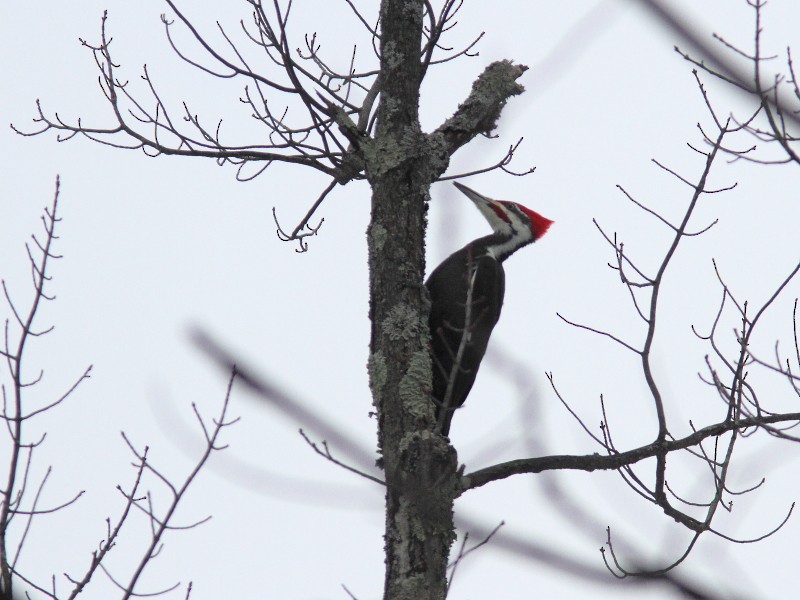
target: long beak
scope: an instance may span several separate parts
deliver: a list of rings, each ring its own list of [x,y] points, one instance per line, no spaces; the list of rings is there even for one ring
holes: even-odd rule
[[[465,195],[470,199],[484,216],[490,224],[494,224],[494,219],[499,216],[502,220],[507,221],[507,218],[503,216],[505,211],[499,205],[497,201],[489,197],[485,196],[458,182],[454,182],[454,185]]]
[[[468,187],[458,182],[454,182],[454,186],[474,202],[479,205],[492,203],[494,201],[492,199],[482,195]]]
[[[479,193],[458,182],[454,182],[455,186],[470,199],[495,232],[499,231],[509,223],[509,220],[505,210],[499,202],[493,199]]]

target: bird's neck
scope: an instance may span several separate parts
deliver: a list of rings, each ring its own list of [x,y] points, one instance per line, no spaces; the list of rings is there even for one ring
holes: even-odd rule
[[[498,262],[502,262],[519,249],[529,244],[533,241],[531,238],[523,238],[502,233],[495,233],[476,239],[470,244],[474,255],[479,256],[487,255],[495,258]]]

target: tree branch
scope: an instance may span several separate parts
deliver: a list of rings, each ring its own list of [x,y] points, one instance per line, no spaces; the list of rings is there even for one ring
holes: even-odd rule
[[[492,482],[515,475],[538,473],[553,470],[579,470],[583,471],[614,470],[637,463],[645,459],[692,447],[709,438],[716,437],[728,432],[777,423],[786,423],[800,420],[800,412],[758,417],[751,417],[730,421],[724,421],[708,426],[682,438],[660,442],[656,442],[627,451],[609,455],[557,455],[513,460],[488,467],[464,475],[461,480],[461,493],[477,488]]]
[[[488,135],[495,129],[502,110],[509,98],[521,94],[525,89],[517,81],[529,67],[505,60],[491,63],[475,81],[468,97],[458,108],[455,113],[434,131],[431,136],[442,143],[448,156],[480,134]]]

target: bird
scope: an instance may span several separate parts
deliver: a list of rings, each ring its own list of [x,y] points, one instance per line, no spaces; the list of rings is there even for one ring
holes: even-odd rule
[[[454,182],[455,186],[472,201],[492,228],[492,233],[474,240],[452,254],[434,269],[425,283],[430,299],[429,325],[431,339],[432,395],[438,429],[443,436],[448,437],[454,411],[463,405],[474,383],[492,332],[500,316],[505,292],[505,277],[503,263],[511,254],[541,238],[547,231],[553,221],[516,202],[497,200],[483,195],[458,182]]]

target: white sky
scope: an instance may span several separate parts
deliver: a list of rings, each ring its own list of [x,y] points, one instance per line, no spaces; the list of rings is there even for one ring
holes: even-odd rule
[[[59,395],[91,363],[94,374],[66,404],[30,424],[30,440],[48,432],[35,464],[35,477],[53,467],[42,505],[56,505],[83,489],[87,493],[74,507],[36,520],[24,552],[25,573],[44,584],[55,573],[61,593],[69,588],[60,573],[78,576],[123,503],[114,486],[132,481],[131,457],[119,434],[121,429],[176,481],[189,472],[200,441],[190,402],[210,416],[218,410],[227,379],[189,342],[189,328],[200,326],[370,450],[376,441],[365,367],[368,346],[366,244],[370,192],[363,181],[335,191],[319,211],[326,223],[302,256],[274,236],[273,205],[287,227],[300,218],[327,181],[312,172],[278,166],[246,185],[209,160],[146,157],[77,139],[59,145],[51,134],[26,139],[0,128],[0,273],[23,308],[30,292],[24,243],[37,228],[41,208],[50,202],[56,173],[62,176],[60,237],[49,290],[59,298],[41,311],[39,324],[56,330],[31,345],[29,374],[45,369],[45,382],[30,391],[31,402],[44,403]],[[636,209],[614,188],[618,184],[670,217],[678,215],[690,198],[689,191],[649,162],[653,157],[694,178],[703,166],[685,142],[700,143],[696,122],[709,123],[689,66],[671,49],[678,40],[627,1],[548,3],[544,1],[466,2],[452,39],[454,46],[485,30],[478,56],[431,70],[423,88],[422,121],[429,131],[454,111],[485,64],[506,57],[527,65],[526,94],[509,102],[495,140],[479,142],[457,153],[453,174],[494,162],[518,136],[526,137],[514,165],[538,167],[534,175],[517,179],[498,172],[469,179],[469,186],[494,197],[518,200],[557,221],[544,240],[509,260],[505,311],[468,405],[455,419],[451,437],[468,471],[534,452],[580,454],[597,450],[551,392],[543,373],[552,370],[563,394],[595,430],[600,420],[598,397],[603,392],[618,447],[630,448],[655,438],[655,418],[635,359],[606,340],[566,326],[554,313],[608,329],[639,345],[643,334],[623,289],[605,264],[614,257],[591,223],[593,218],[622,236],[646,269],[654,266],[668,239],[655,220]],[[295,431],[304,423],[289,422],[238,387],[231,412],[243,419],[223,437],[230,446],[199,479],[178,514],[182,524],[213,514],[212,521],[194,530],[172,533],[137,590],[142,593],[193,580],[192,598],[346,598],[343,583],[361,600],[380,597],[383,579],[382,490],[316,457]],[[225,117],[235,142],[258,139],[238,101],[241,83],[203,78],[170,53],[158,18],[164,4],[86,0],[79,4],[5,3],[0,14],[0,45],[5,60],[1,120],[31,131],[36,99],[68,120],[107,125],[111,115],[97,86],[94,62],[76,38],[98,41],[101,11],[107,7],[118,71],[143,98],[141,67],[144,62],[170,105],[185,100],[210,123]],[[707,332],[721,296],[710,264],[713,256],[739,297],[759,306],[795,262],[798,169],[719,163],[711,178],[716,187],[739,181],[736,191],[704,199],[695,224],[698,229],[719,216],[721,222],[704,237],[685,242],[666,283],[663,328],[654,354],[675,435],[722,418],[722,406],[696,376],[709,349],[691,334],[690,324]],[[507,531],[598,567],[607,524],[648,557],[675,560],[689,535],[609,473],[569,473],[556,476],[574,504],[594,517],[589,524],[556,504],[541,484],[553,477],[514,478],[465,494],[455,509],[490,528],[505,519]],[[741,598],[790,597],[795,589],[800,522],[794,517],[780,533],[758,544],[734,545],[707,534],[679,573]],[[587,583],[489,545],[461,564],[451,598],[640,598],[641,587]],[[800,491],[793,471],[800,449],[758,436],[738,446],[732,485],[745,488],[768,476],[763,490],[736,499],[732,516],[721,515],[717,528],[732,536],[755,538],[778,524]],[[487,228],[476,211],[448,183],[432,187],[428,268]],[[355,40],[366,62],[370,49],[343,3],[295,2],[295,33],[316,31],[324,49],[345,61]],[[744,2],[712,0],[703,3],[679,2],[706,38],[714,31],[743,46],[752,40],[751,12]],[[764,22],[768,52],[799,46],[800,8],[793,1],[772,1]],[[109,559],[108,568],[125,581],[146,540],[147,524],[137,515]],[[778,335],[788,347],[794,284],[755,340],[755,352],[769,357]],[[213,33],[216,18],[231,26],[248,15],[245,3],[201,2],[192,9],[204,31]],[[675,459],[671,479],[686,497],[700,501],[708,474],[698,463]],[[763,396],[785,410],[797,408],[783,383],[763,376]],[[101,573],[85,597],[104,600],[118,594]],[[741,102],[711,85],[722,113]],[[738,321],[729,312],[719,330],[729,333]],[[163,488],[150,481],[157,503],[166,502]],[[675,597],[652,588],[650,598]]]

